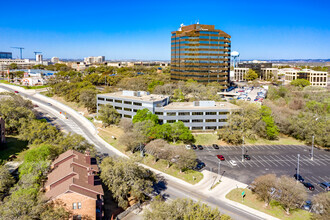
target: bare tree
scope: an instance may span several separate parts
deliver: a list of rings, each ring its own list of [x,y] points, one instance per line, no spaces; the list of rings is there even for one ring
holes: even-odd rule
[[[265,201],[265,206],[268,206],[270,202],[273,197],[273,194],[276,188],[276,175],[274,174],[268,174],[266,175],[260,176],[255,179],[251,185],[251,188],[254,193],[261,199],[264,201]]]
[[[325,193],[320,193],[314,196],[312,200],[313,208],[312,208],[314,212],[313,215],[313,219],[322,220],[326,220],[330,219],[330,193],[328,192],[323,192]]]
[[[277,184],[277,191],[276,200],[280,202],[286,211],[287,214],[290,214],[290,210],[293,209],[300,207],[304,202],[307,198],[307,193],[305,188],[301,183],[296,181],[292,178],[287,176],[282,176],[278,179]]]
[[[127,118],[123,118],[120,120],[119,127],[121,128],[125,131],[123,132],[128,132],[132,131],[133,127],[133,124],[131,120]]]

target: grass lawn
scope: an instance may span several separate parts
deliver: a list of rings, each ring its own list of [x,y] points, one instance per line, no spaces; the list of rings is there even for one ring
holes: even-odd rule
[[[15,155],[17,156],[18,154],[26,149],[27,149],[28,142],[19,140],[15,137],[7,136],[6,138],[6,142],[8,143],[2,144],[0,146],[0,161],[3,160],[7,160],[11,155]]]
[[[68,102],[64,100],[64,98],[54,95],[53,94],[52,99],[53,99],[64,104],[65,105],[69,106],[70,107],[78,112],[83,112],[85,117],[89,115],[87,108],[83,107],[84,106],[79,103],[73,102]]]
[[[138,161],[153,168],[173,176],[183,180],[189,183],[194,184],[198,183],[203,177],[203,174],[197,171],[191,170],[190,170],[180,173],[180,170],[174,165],[173,165],[169,168],[167,168],[167,162],[164,160],[159,160],[155,163],[152,155],[147,155],[141,160],[139,151],[138,152],[132,156],[136,158],[137,159],[141,161]],[[124,132],[122,129],[115,126],[110,126],[106,128],[102,128],[101,124],[97,124],[96,126],[98,129],[99,133],[98,133],[100,137],[110,144],[115,147],[122,152],[128,154],[130,154],[129,157],[133,155],[129,152],[125,152],[125,146],[123,146],[118,143],[118,139]],[[116,137],[116,139],[113,139],[112,136]]]
[[[247,144],[262,145],[305,145],[305,143],[304,142],[288,136],[281,134],[280,135],[278,140],[270,140],[264,139],[252,140],[246,139],[245,143]]]
[[[20,86],[26,89],[39,89],[49,87],[49,85],[41,85],[37,86]]]
[[[265,213],[271,215],[280,219],[287,219],[304,220],[311,219],[311,213],[308,212],[304,210],[298,209],[291,211],[291,215],[287,215],[284,209],[278,204],[274,201],[267,207],[264,206],[265,203],[257,198],[256,195],[252,194],[251,190],[247,189],[238,188],[233,190],[226,195],[226,198],[245,205]],[[244,199],[244,202],[242,202],[242,198],[241,194],[244,189],[246,195]]]
[[[206,133],[204,134],[194,134],[194,136],[196,140],[195,144],[206,145],[219,144],[220,146],[221,142],[220,140],[219,140],[217,135],[216,134]]]

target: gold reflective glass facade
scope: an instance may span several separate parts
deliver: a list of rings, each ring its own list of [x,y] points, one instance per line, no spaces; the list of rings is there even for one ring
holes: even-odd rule
[[[172,32],[171,43],[171,79],[176,81],[179,80],[185,80],[192,79],[202,83],[217,82],[225,86],[227,86],[229,82],[230,64],[230,54],[231,46],[230,35],[220,30],[216,30],[214,25],[192,24],[194,25],[184,26],[177,31]]]

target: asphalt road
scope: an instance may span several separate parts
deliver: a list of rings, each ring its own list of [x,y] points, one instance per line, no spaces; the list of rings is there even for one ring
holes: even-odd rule
[[[167,180],[164,188],[161,193],[166,195],[166,197],[170,199],[181,198],[190,198],[196,201],[202,201],[207,203],[213,207],[218,208],[220,212],[230,215],[233,219],[242,220],[247,220],[264,219],[257,216],[242,209],[238,208],[216,198],[212,197],[207,197],[195,191],[190,190],[178,183]],[[116,152],[112,151],[107,147],[97,140],[94,135],[86,128],[84,124],[68,113],[67,114],[68,119],[63,119],[53,121],[54,123],[56,122],[59,127],[68,129],[70,128],[72,132],[79,133],[79,129],[87,136],[89,141],[94,144],[98,151],[103,153],[107,153],[111,156],[117,156]],[[49,111],[49,107],[53,110],[59,112],[64,111],[53,105],[48,105],[48,103],[33,96],[25,93],[20,92],[18,94],[36,103],[44,114],[48,114],[53,117],[56,117],[52,111]],[[14,92],[16,90],[0,85],[0,88],[10,91]],[[43,108],[42,105],[48,106]]]
[[[244,183],[249,184],[258,176],[273,173],[279,176],[284,175],[293,176],[296,172],[298,161],[298,154],[300,154],[299,165],[299,173],[305,180],[305,182],[311,182],[315,187],[315,191],[308,193],[315,194],[323,191],[323,189],[317,184],[325,181],[330,182],[330,173],[329,169],[330,165],[330,152],[314,148],[314,159],[312,162],[310,155],[311,146],[301,145],[266,145],[262,146],[252,145],[250,146],[245,146],[243,152],[248,154],[251,158],[251,160],[245,160],[242,163],[242,146],[220,146],[220,149],[214,149],[212,146],[204,147],[204,150],[196,150],[199,159],[205,163],[206,165],[205,169],[218,173],[219,160],[215,155],[222,155],[225,157],[225,161],[221,161],[220,168],[220,173],[226,171],[224,175]],[[229,161],[234,159],[237,163],[237,166],[230,165]]]

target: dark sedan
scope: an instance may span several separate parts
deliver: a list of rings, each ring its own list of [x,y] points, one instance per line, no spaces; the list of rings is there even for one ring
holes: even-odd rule
[[[213,144],[212,147],[215,149],[219,149],[219,146],[217,144]]]
[[[303,185],[311,191],[314,191],[315,189],[314,185],[310,184],[312,183],[303,182]]]
[[[245,154],[243,155],[244,159],[249,160],[251,159],[249,155]]]
[[[199,150],[203,150],[203,146],[201,145],[197,145],[197,146]]]
[[[302,182],[304,182],[304,179],[301,175],[297,174],[299,175],[295,174],[294,173],[294,178],[299,181]]]

